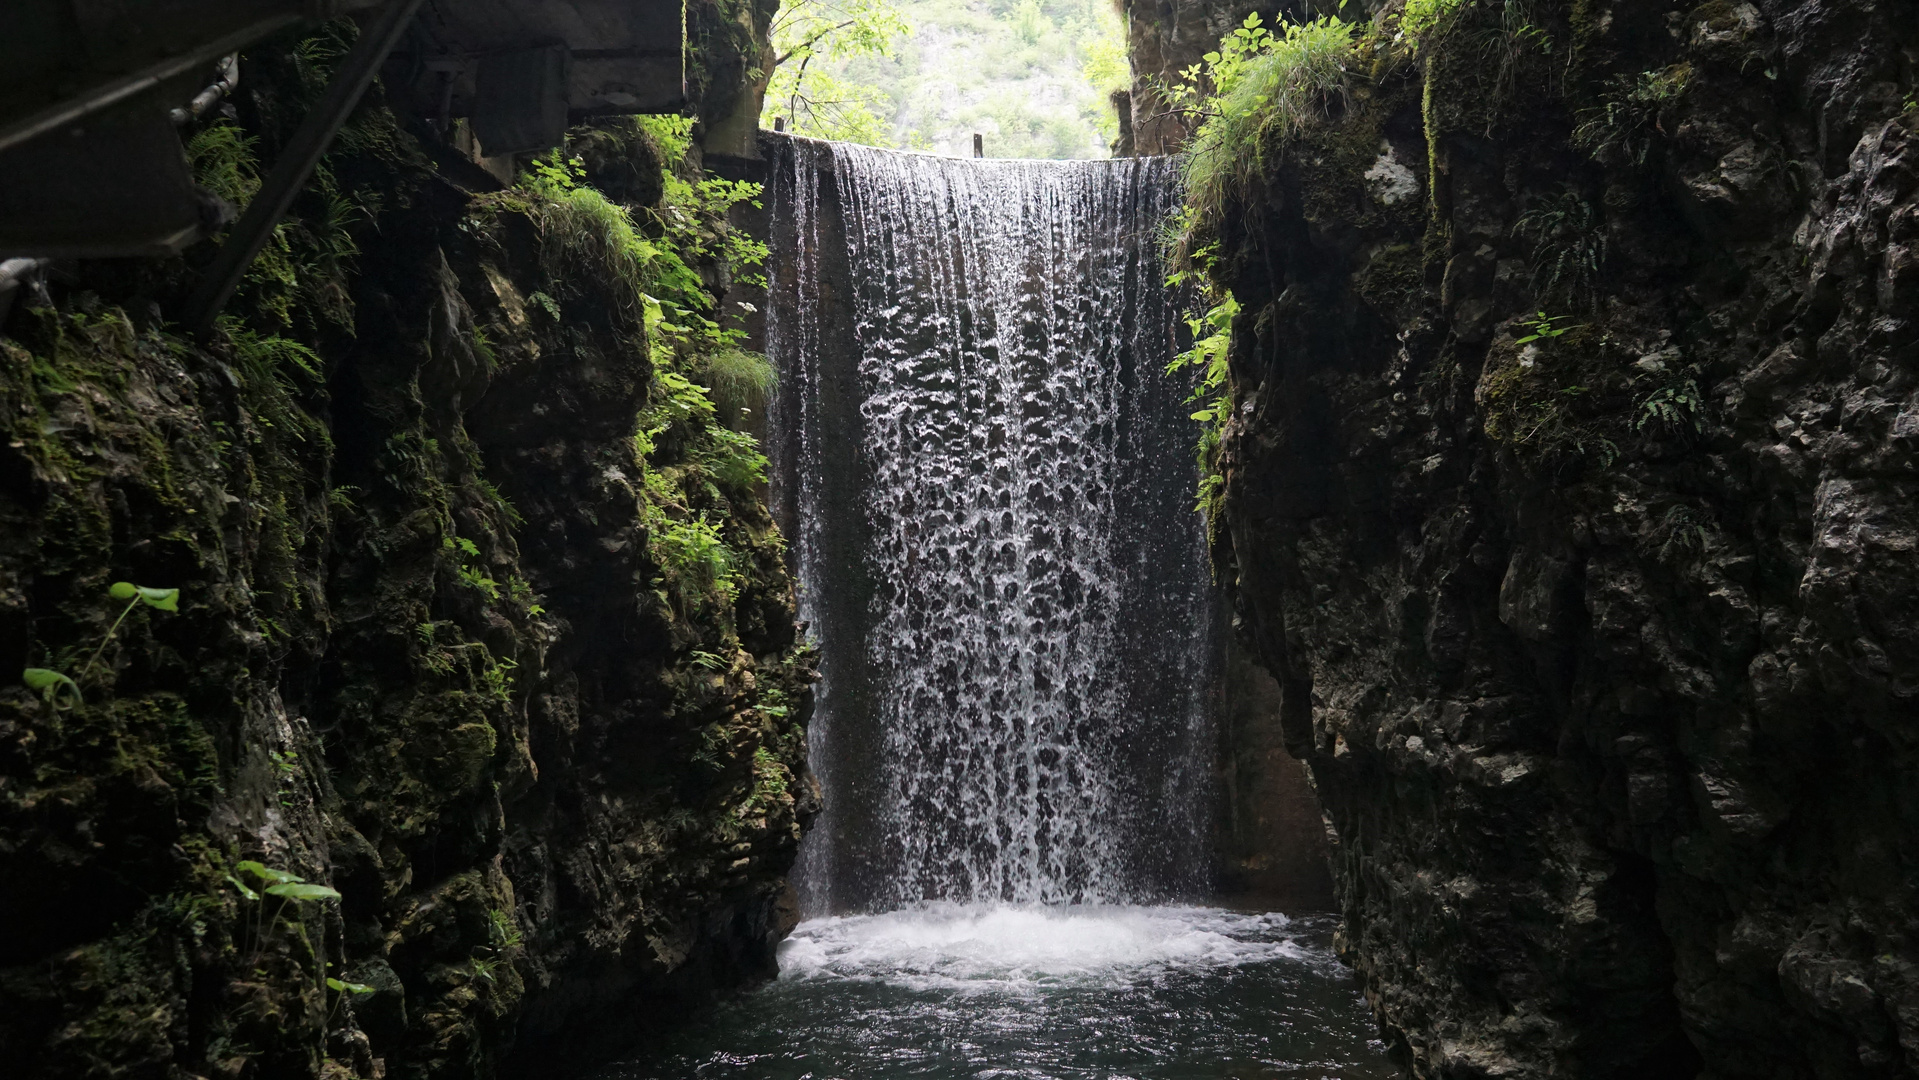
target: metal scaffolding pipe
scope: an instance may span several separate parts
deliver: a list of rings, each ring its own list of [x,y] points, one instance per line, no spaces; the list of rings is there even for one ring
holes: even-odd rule
[[[183,125],[202,116],[237,87],[239,80],[238,54],[229,54],[220,60],[217,79],[202,90],[185,106],[172,109],[168,115],[174,124]]]
[[[333,138],[403,34],[423,0],[391,0],[354,44],[317,107],[308,115],[280,155],[268,177],[189,298],[185,312],[188,324],[205,333],[236,288],[244,272],[268,242],[274,229],[299,194]]]

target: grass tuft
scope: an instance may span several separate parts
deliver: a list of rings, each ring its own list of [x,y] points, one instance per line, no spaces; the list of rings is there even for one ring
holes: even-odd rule
[[[1186,148],[1183,167],[1189,222],[1206,222],[1216,219],[1229,199],[1251,189],[1266,172],[1267,158],[1275,142],[1298,134],[1309,122],[1324,116],[1330,103],[1348,96],[1356,68],[1354,26],[1330,17],[1285,26],[1279,35],[1264,30],[1256,13],[1222,42],[1219,51],[1207,54],[1204,80],[1212,84],[1213,98],[1195,109],[1204,119]],[[1188,71],[1188,89],[1182,92],[1188,101],[1198,100],[1202,74],[1197,67]]]

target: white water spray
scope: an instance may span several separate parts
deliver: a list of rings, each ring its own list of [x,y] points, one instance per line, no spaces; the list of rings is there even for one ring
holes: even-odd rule
[[[1157,252],[1157,227],[1176,199],[1172,164],[1155,159],[1088,162],[972,161],[780,139],[773,188],[776,291],[794,298],[769,316],[769,346],[783,378],[772,438],[802,592],[802,615],[820,639],[824,680],[813,720],[815,768],[826,790],[827,817],[809,838],[799,877],[809,914],[937,901],[1005,903],[1127,903],[1191,893],[1203,885],[1214,639],[1200,523],[1189,507],[1194,474],[1183,387],[1166,373],[1175,323]]]

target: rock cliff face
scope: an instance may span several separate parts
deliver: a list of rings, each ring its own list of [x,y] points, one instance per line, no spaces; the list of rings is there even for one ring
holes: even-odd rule
[[[1238,629],[1282,685],[1286,746],[1307,762],[1333,826],[1343,948],[1403,1061],[1420,1077],[1887,1077],[1919,1074],[1919,509],[1919,7],[1890,0],[1472,2],[1448,6],[1415,52],[1387,44],[1398,5],[1373,12],[1388,32],[1363,49],[1350,92],[1269,157],[1264,181],[1221,215],[1219,273],[1245,307],[1235,326],[1221,561],[1235,584]]]
[[[811,669],[793,634],[792,593],[749,445],[724,427],[703,382],[725,349],[669,338],[641,293],[678,239],[645,211],[671,183],[698,179],[698,154],[628,123],[581,135],[585,180],[504,189],[379,103],[363,105],[218,332],[196,341],[163,320],[186,278],[183,265],[135,261],[58,266],[49,290],[19,298],[0,331],[0,657],[70,676],[47,696],[0,677],[0,1061],[18,1077],[539,1077],[633,1035],[648,1011],[772,971],[772,947],[791,921],[783,878],[813,800],[802,749]],[[237,124],[214,123],[191,142],[203,183],[240,198],[317,89],[346,29],[250,54]],[[718,307],[730,272],[717,216],[675,286]],[[124,603],[108,587],[118,580],[179,591],[177,611]]]
[[[1301,4],[1215,0],[1120,0],[1127,24],[1127,49],[1135,81],[1129,95],[1116,94],[1114,101],[1122,116],[1121,139],[1115,150],[1116,156],[1168,154],[1178,150],[1193,127],[1192,119],[1172,109],[1162,89],[1180,81],[1183,72],[1201,62],[1202,55],[1217,48],[1222,37],[1255,11],[1270,22],[1277,10],[1296,11]]]

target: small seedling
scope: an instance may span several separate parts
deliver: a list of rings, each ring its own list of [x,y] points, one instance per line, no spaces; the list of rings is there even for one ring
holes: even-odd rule
[[[1576,329],[1582,329],[1586,324],[1568,325],[1559,325],[1571,320],[1573,316],[1549,316],[1545,311],[1539,311],[1534,317],[1521,320],[1522,324],[1532,332],[1528,335],[1517,339],[1515,343],[1522,345],[1539,340],[1556,338]]]
[[[262,888],[256,891],[233,873],[226,878],[248,901],[262,901],[262,895],[278,898],[280,902],[271,915],[255,924],[253,953],[257,956],[262,946],[265,926],[278,924],[279,917],[289,902],[304,903],[340,899],[340,894],[330,887],[309,883],[303,878],[290,872],[269,867],[255,860],[245,860],[236,864],[235,870],[242,875],[248,875],[262,883]]]
[[[364,984],[352,982],[329,976],[324,979],[324,986],[336,994],[332,1007],[328,1013],[327,1021],[330,1028],[342,1005],[349,998],[374,993],[377,988]]]
[[[168,612],[178,612],[179,590],[145,587],[122,581],[113,583],[108,594],[114,599],[128,602],[79,673],[80,680],[87,677],[120,627],[136,607],[143,604],[151,608]],[[57,670],[45,668],[28,668],[23,671],[22,681],[28,688],[41,692],[50,707],[62,711],[84,702],[77,680]]]
[[[57,710],[64,710],[82,702],[83,698],[77,684],[67,676],[55,670],[39,668],[26,668],[23,673],[23,682],[28,688],[41,692],[48,705]]]

